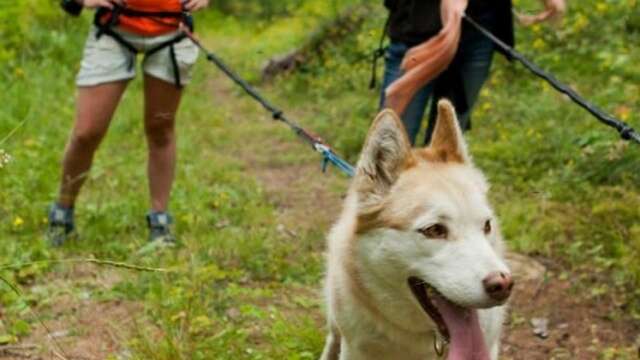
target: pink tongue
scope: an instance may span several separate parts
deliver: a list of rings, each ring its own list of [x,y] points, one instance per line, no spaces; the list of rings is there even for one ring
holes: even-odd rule
[[[489,360],[490,358],[479,323],[477,311],[474,309],[465,309],[457,306],[443,299],[434,299],[434,303],[443,317],[450,334],[450,339],[449,350],[447,360]]]

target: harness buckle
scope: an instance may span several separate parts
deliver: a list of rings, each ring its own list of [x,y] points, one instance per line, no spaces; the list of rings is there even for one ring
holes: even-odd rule
[[[323,155],[323,157],[321,165],[321,169],[323,173],[326,173],[327,168],[330,161],[329,155],[331,151],[329,147],[327,145],[320,143],[315,143],[313,146],[315,150]]]

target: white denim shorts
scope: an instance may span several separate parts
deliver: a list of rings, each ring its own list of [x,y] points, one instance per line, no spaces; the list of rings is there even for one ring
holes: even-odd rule
[[[106,33],[97,38],[98,28],[92,25],[86,42],[80,68],[76,78],[76,84],[80,87],[97,85],[110,82],[133,79],[136,74],[136,57],[131,51]],[[159,79],[172,83],[176,83],[173,63],[169,46],[149,55],[145,55],[141,65],[144,73]],[[190,40],[186,38],[173,45],[181,85],[185,85],[190,81],[193,67],[197,59],[199,48]],[[177,32],[152,37],[139,35],[117,29],[113,29],[138,50],[141,54],[176,36]]]

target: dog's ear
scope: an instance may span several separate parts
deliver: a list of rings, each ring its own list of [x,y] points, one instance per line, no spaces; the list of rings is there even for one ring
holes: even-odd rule
[[[434,131],[431,143],[427,149],[437,161],[444,162],[470,163],[470,158],[468,154],[467,147],[458,122],[455,110],[450,101],[442,99],[438,103],[438,114]]]
[[[386,109],[378,115],[370,129],[358,163],[356,176],[354,182],[358,196],[360,207],[367,207],[379,203],[389,189],[396,181],[401,171],[411,164],[411,147],[403,125],[397,115],[391,110]]]

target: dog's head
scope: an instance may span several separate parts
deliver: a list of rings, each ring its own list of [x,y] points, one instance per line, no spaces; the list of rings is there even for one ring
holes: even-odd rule
[[[391,110],[385,110],[379,115],[370,129],[357,169],[352,190],[355,194],[357,206],[357,235],[363,269],[374,272],[376,277],[385,281],[408,284],[405,296],[414,296],[422,307],[437,322],[447,316],[440,303],[445,302],[455,308],[484,308],[499,305],[506,301],[513,285],[509,271],[502,258],[502,244],[497,221],[487,199],[488,185],[480,171],[474,167],[456,118],[454,109],[448,101],[439,101],[438,116],[431,146],[419,149],[412,149],[399,119]]]

